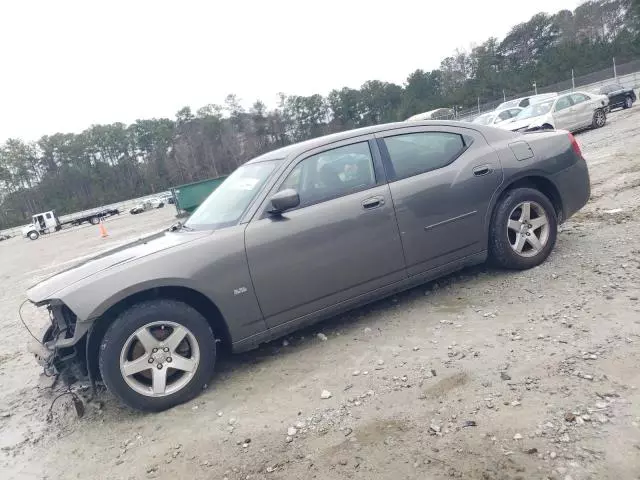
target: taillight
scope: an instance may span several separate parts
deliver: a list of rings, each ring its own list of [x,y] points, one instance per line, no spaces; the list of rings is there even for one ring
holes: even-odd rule
[[[578,157],[582,158],[582,155],[580,147],[576,139],[572,133],[568,133],[572,148]]]

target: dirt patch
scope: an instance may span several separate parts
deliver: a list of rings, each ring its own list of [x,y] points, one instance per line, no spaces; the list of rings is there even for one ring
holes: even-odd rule
[[[451,391],[465,385],[469,380],[469,375],[464,372],[460,372],[441,379],[435,384],[423,390],[422,395],[425,399],[444,398]]]

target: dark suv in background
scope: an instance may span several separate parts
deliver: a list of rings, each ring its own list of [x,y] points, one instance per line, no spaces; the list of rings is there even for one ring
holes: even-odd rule
[[[619,84],[611,84],[603,86],[599,89],[599,93],[608,96],[609,100],[609,109],[618,108],[622,108],[626,109],[631,108],[636,99],[636,95],[633,89],[628,89],[623,87]]]

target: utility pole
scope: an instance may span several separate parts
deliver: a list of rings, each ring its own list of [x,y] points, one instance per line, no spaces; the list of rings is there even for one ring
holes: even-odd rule
[[[535,91],[535,95],[539,94],[538,93],[537,88],[537,83],[534,81],[532,85],[533,86]]]
[[[575,81],[574,74],[574,70],[572,67],[571,71],[572,79],[572,91],[576,90],[575,89]]]
[[[503,102],[506,102],[506,96],[504,88],[502,91],[503,93]]]
[[[480,98],[478,97],[477,102],[478,108],[478,112],[480,115]]]
[[[617,72],[616,68],[615,57],[613,57],[613,65],[614,79],[617,79]]]

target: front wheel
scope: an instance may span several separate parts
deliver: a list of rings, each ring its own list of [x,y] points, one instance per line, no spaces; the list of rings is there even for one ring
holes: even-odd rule
[[[92,225],[96,225],[100,223],[100,218],[98,217],[91,217],[90,220],[89,220]]]
[[[39,233],[36,231],[32,231],[27,234],[28,238],[33,241],[38,239],[39,237]]]
[[[548,257],[555,244],[557,235],[557,216],[554,208],[549,199],[539,191],[531,188],[518,188],[509,191],[501,198],[494,212],[491,225],[489,242],[490,258],[499,266],[504,268],[521,270],[531,268],[540,264]]]
[[[625,99],[623,107],[625,109],[631,108],[633,104],[633,100],[632,100],[631,96],[627,96]]]
[[[103,381],[109,390],[125,404],[135,409],[147,411],[161,411],[187,401],[194,397],[206,387],[213,373],[216,354],[216,343],[212,330],[205,318],[189,305],[174,300],[155,300],[138,304],[121,314],[108,329],[101,344],[99,355],[99,366]]]
[[[604,126],[606,122],[606,115],[604,111],[605,110],[599,109],[594,112],[592,123],[592,127],[595,128],[600,128]]]

